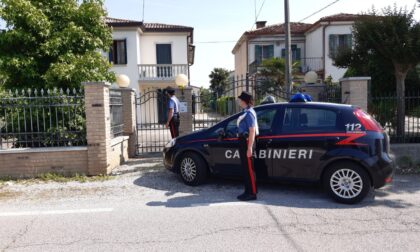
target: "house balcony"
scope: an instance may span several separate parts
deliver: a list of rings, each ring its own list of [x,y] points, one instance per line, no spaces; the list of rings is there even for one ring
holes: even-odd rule
[[[305,73],[309,71],[311,71],[320,72],[324,70],[324,59],[321,57],[310,57],[308,58],[302,58],[299,60],[294,60],[293,62],[299,61],[300,62],[299,67],[298,69],[300,73]],[[256,61],[255,61],[250,64],[249,65],[249,74],[252,75],[258,73],[261,68],[261,63]]]
[[[189,68],[187,64],[142,64],[138,65],[139,73],[139,81],[174,81],[177,75],[182,74],[188,75]]]

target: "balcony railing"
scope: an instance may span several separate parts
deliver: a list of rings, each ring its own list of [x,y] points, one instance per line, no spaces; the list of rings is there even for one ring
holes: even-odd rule
[[[324,70],[324,59],[321,57],[310,57],[308,58],[302,58],[300,61],[300,66],[301,72],[305,73],[309,71],[320,71]]]
[[[184,74],[188,76],[188,65],[186,64],[142,64],[138,66],[139,70],[139,79],[145,81],[170,81],[175,80],[175,77],[180,74]]]
[[[300,72],[305,73],[309,71],[320,71],[324,70],[323,58],[321,57],[311,57],[307,58],[302,58],[299,60],[300,64],[299,69]],[[249,66],[249,73],[250,75],[254,74],[258,72],[261,66],[260,62],[254,61]],[[292,61],[296,63],[296,60]]]

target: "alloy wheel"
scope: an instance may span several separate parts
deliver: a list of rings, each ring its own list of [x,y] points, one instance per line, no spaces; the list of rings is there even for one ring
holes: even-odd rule
[[[353,170],[344,168],[345,169],[340,169],[333,173],[330,179],[330,186],[333,192],[339,197],[347,199],[351,199],[356,197],[362,192],[363,186],[363,182],[361,177],[358,173]]]

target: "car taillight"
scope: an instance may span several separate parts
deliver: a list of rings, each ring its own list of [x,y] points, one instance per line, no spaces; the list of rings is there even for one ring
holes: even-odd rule
[[[356,117],[366,130],[368,131],[383,132],[383,130],[379,123],[373,118],[368,114],[361,109],[359,108],[355,110],[354,113]]]

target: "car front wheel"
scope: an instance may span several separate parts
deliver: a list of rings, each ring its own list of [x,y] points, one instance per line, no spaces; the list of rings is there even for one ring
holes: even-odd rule
[[[369,191],[371,187],[371,182],[369,176],[365,170],[358,165],[351,162],[341,162],[333,165],[329,168],[325,174],[323,181],[324,187],[331,197],[335,200],[341,203],[350,204],[354,204],[359,202],[365,198]]]
[[[182,179],[185,184],[192,186],[196,186],[202,184],[207,180],[208,174],[207,166],[205,162],[198,154],[189,152],[184,154],[181,158],[179,164],[180,174]]]

